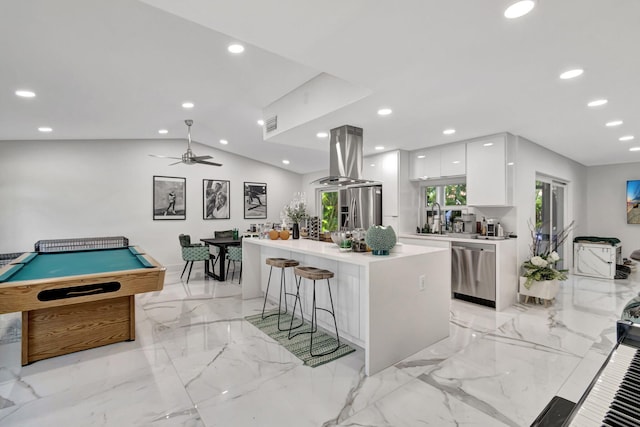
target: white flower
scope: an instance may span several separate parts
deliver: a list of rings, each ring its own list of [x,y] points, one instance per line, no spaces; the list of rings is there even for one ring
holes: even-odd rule
[[[552,262],[556,262],[560,260],[560,257],[557,252],[554,251],[550,253],[548,257]]]
[[[546,267],[548,264],[548,262],[541,257],[539,256],[535,256],[531,258],[531,263],[536,266],[541,267]]]

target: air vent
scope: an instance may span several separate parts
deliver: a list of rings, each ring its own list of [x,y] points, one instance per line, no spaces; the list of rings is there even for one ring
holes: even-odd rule
[[[273,116],[271,117],[266,119],[265,124],[265,128],[267,133],[277,130],[277,116]]]

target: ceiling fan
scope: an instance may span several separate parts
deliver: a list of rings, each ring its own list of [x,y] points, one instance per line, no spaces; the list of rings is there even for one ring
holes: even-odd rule
[[[169,164],[170,165],[175,165],[181,163],[189,165],[197,164],[203,164],[215,166],[222,166],[222,164],[213,162],[206,161],[206,159],[212,159],[213,157],[208,155],[202,156],[197,156],[192,152],[191,147],[191,127],[193,123],[193,120],[185,120],[185,124],[187,125],[188,129],[188,147],[186,152],[180,157],[175,157],[159,155],[150,154],[150,156],[161,158],[175,159],[180,161]]]

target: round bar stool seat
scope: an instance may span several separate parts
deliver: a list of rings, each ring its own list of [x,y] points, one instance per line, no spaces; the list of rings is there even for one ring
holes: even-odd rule
[[[266,259],[265,263],[270,266],[269,277],[263,304],[262,319],[277,315],[278,317],[278,329],[281,331],[286,331],[289,329],[283,328],[282,329],[280,320],[282,315],[288,313],[287,296],[296,296],[296,294],[287,291],[286,286],[285,269],[298,266],[299,264],[298,260],[274,257]],[[267,299],[269,294],[269,290],[272,271],[274,267],[279,268],[281,273],[278,312],[265,316],[265,311]],[[284,311],[282,311],[282,298],[284,294]],[[303,317],[301,324],[296,327],[298,327],[302,325],[304,321]]]
[[[293,327],[293,316],[291,320],[288,337],[290,339],[298,335],[307,333],[311,334],[309,350],[311,355],[315,357],[327,355],[337,351],[340,347],[340,341],[331,290],[329,279],[334,278],[334,273],[331,271],[310,266],[296,266],[293,271],[297,278],[297,288],[296,299],[294,304],[293,315],[295,316],[296,305],[299,301],[301,309],[300,290],[301,283],[303,278],[313,281],[313,293],[312,316],[311,327],[309,331],[304,331],[298,332],[292,335],[292,331],[296,329],[300,326]],[[333,319],[335,329],[337,344],[335,348],[321,353],[314,353],[313,344],[313,339],[314,335],[317,331],[317,313],[318,309],[324,311],[330,314]],[[330,309],[327,307],[318,307],[316,299],[316,280],[326,280],[328,295],[329,295]]]

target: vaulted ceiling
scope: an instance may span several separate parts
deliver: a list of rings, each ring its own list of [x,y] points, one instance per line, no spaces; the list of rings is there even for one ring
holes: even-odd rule
[[[123,0],[101,1],[63,0],[4,1],[0,19],[0,140],[65,139],[186,139],[185,119],[193,119],[192,137],[207,146],[253,158],[301,173],[328,168],[328,140],[317,138],[316,133],[346,124],[364,128],[365,154],[373,153],[374,146],[409,150],[506,131],[520,135],[586,165],[640,162],[640,152],[630,152],[629,147],[640,146],[640,57],[637,53],[640,36],[640,3],[636,0],[538,0],[532,13],[512,21],[503,17],[503,10],[514,1],[430,0],[366,1],[235,0],[231,1],[189,0]],[[276,107],[280,131],[266,136],[256,121]],[[560,80],[559,74],[571,68],[584,68],[584,74],[572,80]],[[16,89],[31,89],[37,96],[26,100],[13,95]],[[247,49],[241,54],[229,54],[227,45],[240,42]],[[340,84],[314,85],[319,76],[326,76]],[[590,109],[587,102],[604,97],[609,103]],[[381,117],[375,112],[385,106],[394,113]],[[622,119],[623,124],[609,128],[605,123]],[[195,104],[189,111],[180,105],[187,100]],[[51,126],[53,132],[39,133],[40,126]],[[457,130],[451,136],[442,134],[449,127]],[[185,150],[176,142],[176,156]],[[631,134],[635,140],[618,141]]]

